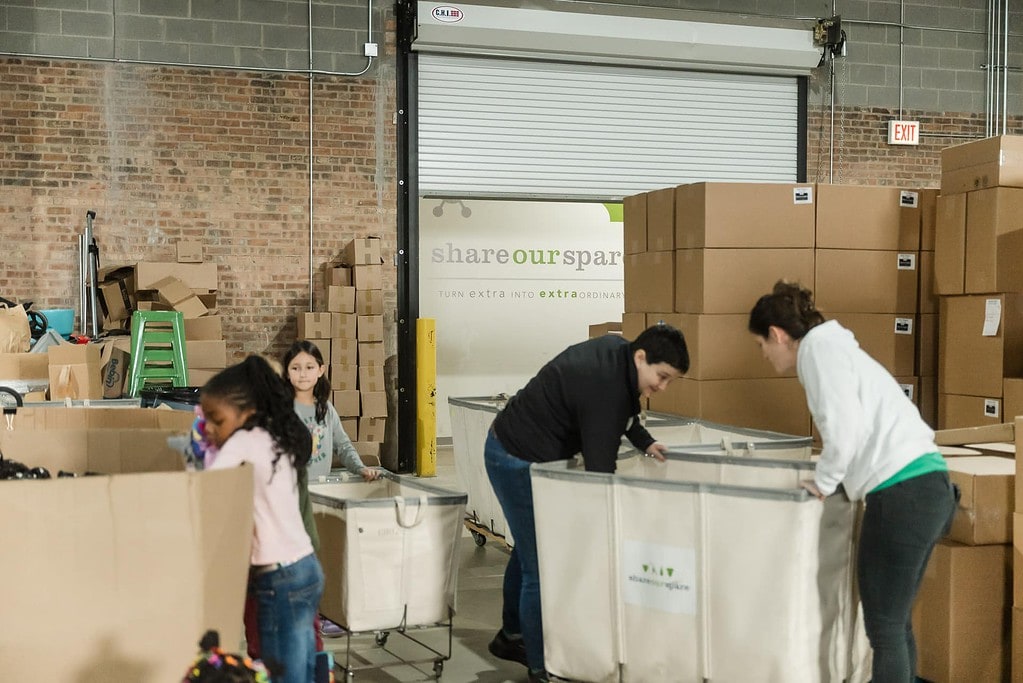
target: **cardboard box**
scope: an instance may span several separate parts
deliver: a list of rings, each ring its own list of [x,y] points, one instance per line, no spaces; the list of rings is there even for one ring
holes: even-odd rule
[[[382,391],[360,391],[361,410],[360,414],[364,417],[387,417],[387,407],[386,392]]]
[[[626,254],[641,253],[647,251],[647,193],[641,193],[636,195],[628,196],[623,199],[623,218],[624,250]]]
[[[626,312],[674,311],[674,302],[675,288],[674,283],[675,253],[670,251],[658,251],[626,255],[624,262],[624,308]]]
[[[326,365],[328,359],[332,357],[332,347],[333,343],[331,339],[308,338],[307,341],[313,344],[318,348]]]
[[[357,366],[358,362],[358,343],[355,339],[333,338],[331,341],[331,345],[330,364]]]
[[[1007,377],[1003,379],[1003,388],[1002,395],[1004,420],[1008,422],[1013,421],[1019,416],[1023,415],[1023,378],[1013,378]],[[1023,512],[1023,505],[1019,508]]]
[[[180,263],[202,263],[204,259],[203,256],[203,246],[200,240],[181,239],[177,241],[176,245],[177,261]]]
[[[215,369],[222,369],[227,367],[227,349],[225,340],[196,340],[194,341],[186,341],[186,364],[188,368]]]
[[[335,266],[327,265],[325,272],[325,287],[336,286],[352,286],[352,273],[351,268],[344,266]]]
[[[384,329],[383,320],[383,316],[361,315],[357,317],[357,340],[364,342],[374,342],[383,341],[383,333]]]
[[[333,312],[350,314],[355,313],[356,306],[355,302],[356,296],[356,291],[355,287],[349,286],[327,286],[327,303],[326,307],[327,311]]]
[[[359,436],[359,440],[369,442],[383,442],[385,437],[386,418],[374,417],[361,417],[359,420],[358,432]]]
[[[949,478],[960,487],[961,498],[947,539],[969,545],[1007,544],[1012,542],[1015,484],[1015,461],[1007,458],[984,455],[952,458],[948,460]]]
[[[194,660],[197,635],[210,628],[218,630],[224,643],[239,643],[252,532],[253,478],[249,467],[212,472],[184,472],[181,456],[166,447],[167,437],[188,428],[158,429],[135,426],[65,429],[34,428],[22,412],[73,411],[94,421],[99,413],[118,413],[121,422],[143,413],[182,413],[191,423],[192,415],[182,410],[20,409],[13,430],[0,434],[0,445],[5,455],[31,466],[45,466],[55,475],[59,471],[112,473],[108,476],[56,479],[44,482],[0,481],[0,527],[6,551],[19,560],[0,564],[0,594],[6,623],[2,663],[5,681],[119,680],[129,671],[138,683],[180,680],[182,663]],[[61,641],[59,657],[54,655],[54,639]],[[60,614],[58,621],[44,616]]]
[[[943,540],[935,547],[922,581],[913,612],[913,628],[917,643],[919,676],[935,683],[955,683],[961,681],[1003,681],[1009,672],[1011,546],[1005,545],[967,546]]]
[[[648,317],[646,313],[639,312],[631,313],[627,312],[622,315],[622,336],[631,341],[636,339],[647,327],[646,321]]]
[[[691,360],[691,366],[685,377],[698,380],[764,378],[778,377],[770,363],[764,359],[759,348],[754,342],[748,330],[749,314],[680,314],[648,314],[646,323],[647,327],[663,322],[681,330],[685,337]],[[794,370],[784,376],[795,377]]]
[[[1023,513],[1023,458],[1016,457],[1017,463],[1015,485],[1015,502],[1014,509],[1017,514]],[[1013,437],[1004,440],[1010,440],[1015,443],[1017,454],[1023,453],[1023,417],[1018,416],[1009,423],[1014,427],[1015,433]],[[1023,525],[1018,524],[1014,527],[1019,533],[1023,533]],[[1018,547],[1023,548],[1023,544],[1018,541],[1013,541]],[[1023,607],[1023,600],[1015,602]],[[1018,533],[1015,538],[1019,538]]]
[[[358,437],[358,429],[359,421],[363,418],[351,417],[349,418],[341,418],[342,427],[349,439],[354,442]]]
[[[1015,683],[1020,683],[1023,679],[1023,606],[1018,607],[1014,606],[1012,609],[1011,664],[1011,680]],[[1014,563],[1014,567],[1023,567],[1023,558],[1017,557]]]
[[[938,188],[919,189],[921,224],[921,228],[920,251],[934,251],[935,247],[935,239],[937,208],[937,200],[939,193]]]
[[[712,248],[814,248],[814,190],[811,184],[763,183],[720,183],[712,182],[679,186],[675,191],[675,211],[676,245],[678,249]]]
[[[945,430],[1002,424],[1003,420],[1000,396],[994,396],[987,397],[939,393],[938,400],[938,428]]]
[[[922,314],[917,316],[916,333],[917,342],[916,351],[916,375],[935,377],[938,371],[938,345],[939,323],[937,314]]]
[[[189,386],[195,386],[202,387],[221,371],[221,369],[191,368],[188,368],[188,378]]]
[[[916,322],[914,316],[902,316],[894,314],[851,313],[827,311],[827,317],[835,319],[843,326],[852,331],[862,349],[881,364],[894,376],[911,376],[915,375],[917,339]]]
[[[915,314],[917,310],[919,273],[918,268],[918,252],[902,252],[844,249],[818,249],[815,253],[815,281],[814,298],[818,309],[824,312],[839,311],[850,313],[897,313],[905,315]]]
[[[1023,376],[1023,294],[993,294],[989,295],[971,295],[942,298],[939,322],[939,393],[994,397],[1001,395],[1003,378]]]
[[[775,378],[716,380],[699,380],[684,378],[672,382],[665,391],[659,392],[651,397],[651,410],[664,410],[655,406],[655,399],[666,398],[674,410],[664,411],[674,414],[699,418],[714,422],[799,436],[810,435],[810,417],[803,388],[795,378]]]
[[[360,413],[360,393],[356,390],[345,390],[341,391],[334,391],[332,399],[333,404],[340,417],[357,417]]]
[[[816,248],[821,249],[851,249],[909,251],[918,251],[920,247],[920,201],[918,192],[892,187],[833,185],[818,183],[816,187]]]
[[[73,344],[60,344],[47,348],[49,368],[49,391],[51,400],[74,399],[102,399],[104,395],[104,387],[101,372],[102,365],[100,347],[94,344],[77,345]]]
[[[671,251],[675,248],[675,222],[676,218],[675,203],[675,188],[665,188],[647,193],[647,220],[646,251],[652,252]]]
[[[302,312],[297,315],[297,339],[322,338],[328,338],[332,337],[332,317],[331,313],[327,312],[318,313],[314,312]]]
[[[358,365],[362,366],[371,365],[384,365],[386,360],[383,343],[381,342],[366,342],[358,341]]]
[[[0,378],[7,380],[49,380],[49,362],[48,355],[43,353],[29,353],[0,353]]]
[[[922,314],[937,313],[939,309],[939,298],[935,291],[934,256],[934,251],[920,251],[918,260],[919,272],[919,293],[917,311]]]
[[[110,338],[98,343],[101,354],[101,374],[103,386],[103,397],[110,399],[121,398],[124,392],[124,386],[126,378],[130,371],[130,336],[119,336]]]
[[[684,313],[739,313],[748,314],[760,297],[771,292],[776,282],[782,278],[799,282],[804,286],[814,290],[814,249],[687,249],[676,251],[674,311]],[[648,286],[668,287],[665,281],[652,280]],[[663,306],[647,308],[646,312],[673,310]],[[631,311],[628,305],[629,296],[628,281],[626,281],[626,311]]]
[[[369,466],[379,466],[380,462],[380,443],[374,442],[369,442],[360,440],[352,442],[354,447],[363,461],[364,465]]]
[[[355,313],[358,315],[384,315],[384,309],[383,294],[382,290],[367,290],[357,290],[355,296]]]
[[[1023,137],[1004,135],[984,139],[944,148],[941,154],[941,195],[950,195],[999,186],[1023,187]]]
[[[1023,270],[1020,266],[1023,261],[1023,189],[1013,188],[994,188],[967,193],[965,280],[965,293],[1012,292],[1023,292]]]
[[[608,334],[622,335],[622,324],[619,322],[604,322],[606,323],[592,324],[588,325],[588,338],[595,338],[604,336]]]
[[[966,228],[967,216],[967,195],[940,195],[937,200],[937,211],[934,256],[934,277],[935,293],[939,295],[954,295],[963,294],[965,290]]]
[[[352,268],[353,272],[352,280],[354,285],[359,289],[382,289],[383,271],[382,265],[378,264],[374,265],[357,265]]]
[[[935,432],[935,444],[940,445],[963,445],[984,442],[1009,442],[1015,439],[1015,426],[1012,422],[949,429],[942,429]]]
[[[918,393],[918,406],[921,417],[927,425],[933,429],[937,429],[939,424],[938,419],[938,403],[937,380],[935,376],[922,376],[917,379]]]
[[[170,276],[153,283],[151,288],[156,290],[159,301],[177,311],[181,312],[184,318],[198,318],[208,313],[208,309],[196,295],[182,281],[175,277]]]
[[[358,388],[364,392],[381,392],[386,391],[384,373],[384,369],[382,365],[363,365],[358,368]]]
[[[187,319],[184,320],[184,328],[186,341],[195,341],[220,340],[224,338],[223,331],[222,317],[208,315],[203,317]]]
[[[335,364],[329,365],[329,380],[331,385],[331,389],[335,391],[350,391],[358,389],[357,381],[358,373],[358,366],[354,364],[349,365]]]
[[[97,288],[98,297],[104,319],[113,322],[124,320],[129,318],[134,308],[126,283],[122,280],[100,283]]]
[[[358,238],[350,240],[345,247],[341,256],[341,262],[346,265],[381,264],[381,254],[380,239],[375,237],[368,238]]]
[[[358,330],[357,324],[358,322],[358,316],[353,313],[332,313],[332,337],[347,339],[356,339]]]
[[[156,282],[167,277],[176,277],[184,283],[189,289],[213,291],[219,288],[217,276],[217,264],[209,262],[195,264],[171,262],[138,262],[135,267],[137,290],[153,289]]]

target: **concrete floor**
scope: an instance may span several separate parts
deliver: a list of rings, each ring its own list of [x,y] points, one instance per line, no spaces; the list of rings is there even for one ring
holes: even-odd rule
[[[508,555],[507,548],[490,540],[484,547],[478,547],[467,530],[463,530],[459,551],[458,586],[456,604],[457,613],[453,619],[451,657],[443,665],[441,680],[450,683],[518,683],[526,680],[526,668],[520,665],[495,658],[487,650],[487,645],[501,625],[501,586]],[[382,649],[371,634],[351,638],[350,661],[355,673],[349,680],[370,683],[388,683],[433,680],[433,661],[436,656],[398,633],[391,633]],[[437,476],[428,480],[431,484],[454,490],[460,490],[455,476],[451,446],[439,446],[437,458]],[[408,633],[438,651],[447,654],[447,628],[412,629]],[[333,652],[336,661],[343,664],[348,650],[347,638],[324,639],[325,648]],[[402,664],[398,656],[409,661],[427,660],[415,665]],[[344,676],[336,669],[338,683],[344,683]]]

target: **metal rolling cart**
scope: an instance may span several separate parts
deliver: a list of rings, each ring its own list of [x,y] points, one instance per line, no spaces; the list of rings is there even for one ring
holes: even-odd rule
[[[358,671],[421,664],[431,665],[434,677],[440,679],[445,661],[451,659],[458,565],[458,544],[467,495],[421,482],[414,477],[384,472],[381,478],[371,483],[349,479],[310,484],[309,489],[320,541],[319,559],[326,578],[320,613],[346,629],[344,654],[336,658],[336,665],[348,681],[354,679]],[[361,635],[372,635],[376,646],[382,649],[393,661],[360,665],[353,659],[352,638]],[[422,658],[407,658],[387,646],[393,632],[423,651]],[[446,651],[427,642],[417,632],[432,629],[446,630]]]

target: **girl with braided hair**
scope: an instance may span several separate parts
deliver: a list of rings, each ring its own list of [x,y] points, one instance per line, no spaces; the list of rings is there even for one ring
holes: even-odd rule
[[[949,480],[947,467],[934,442],[934,432],[923,422],[918,411],[886,369],[860,348],[852,333],[833,320],[827,322],[815,306],[810,291],[794,283],[779,281],[771,293],[761,297],[751,311],[748,328],[778,374],[795,371],[806,393],[808,407],[822,439],[822,449],[813,480],[802,485],[821,500],[834,493],[841,484],[850,499],[866,501],[857,558],[857,573],[867,635],[873,649],[872,683],[911,683],[916,680],[916,647],[909,616],[934,544],[949,531],[956,505],[956,492]]]
[[[205,420],[205,436],[219,451],[210,469],[221,469],[249,463],[254,471],[254,526],[248,591],[255,599],[262,660],[284,668],[278,683],[308,683],[315,678],[315,645],[312,625],[323,589],[323,573],[303,524],[299,503],[299,473],[309,462],[312,447],[310,433],[293,409],[291,391],[264,358],[250,355],[246,360],[217,374],[201,389],[200,398]]]

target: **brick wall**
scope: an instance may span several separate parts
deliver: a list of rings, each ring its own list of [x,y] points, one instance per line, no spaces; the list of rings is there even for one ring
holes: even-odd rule
[[[831,118],[830,109],[810,108],[808,113],[807,154],[807,181],[832,182],[839,184],[895,185],[915,188],[940,187],[941,149],[985,136],[985,121],[983,115],[970,113],[939,113],[903,109],[900,115],[903,120],[918,120],[925,134],[919,146],[900,146],[887,144],[888,121],[899,118],[899,109],[836,107],[834,126],[834,160],[832,177],[830,164]],[[1023,135],[1023,118],[1011,117],[1007,129],[1010,134]]]
[[[250,352],[280,353],[294,338],[294,311],[309,308],[309,82],[306,76],[84,62],[0,59],[0,174],[3,247],[0,251],[0,296],[36,302],[37,308],[77,306],[77,240],[89,208],[98,212],[94,227],[103,265],[174,259],[174,242],[180,237],[200,237],[208,259],[219,263],[220,297],[230,355],[237,359]],[[378,66],[374,79],[317,78],[313,88],[313,205],[313,281],[317,305],[322,302],[322,268],[353,236],[380,235],[388,261],[395,245],[395,147],[391,119],[394,108],[393,67]],[[391,312],[396,304],[394,270],[387,268],[384,303]],[[388,353],[394,353],[393,312],[388,317]]]

